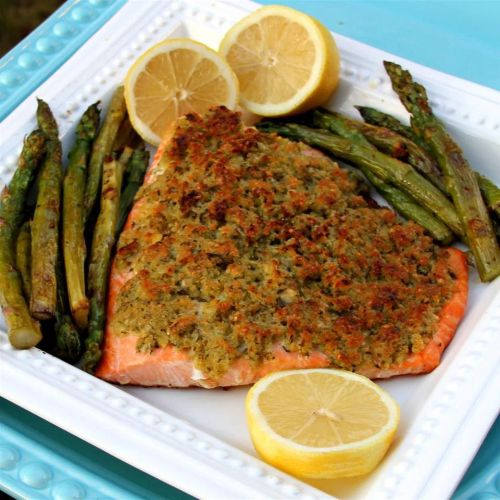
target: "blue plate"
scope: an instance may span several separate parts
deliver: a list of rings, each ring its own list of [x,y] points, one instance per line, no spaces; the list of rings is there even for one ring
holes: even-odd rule
[[[19,104],[53,73],[124,5],[126,0],[68,0],[42,24],[0,60],[0,120],[4,119]]]
[[[0,398],[0,489],[17,498],[43,499],[50,498],[55,500],[112,499],[128,500],[145,498],[149,499],[186,500],[192,497],[136,469],[7,401]],[[500,496],[500,418],[494,425],[454,495],[452,500],[498,500]]]
[[[122,500],[151,499],[187,500],[192,497],[128,465],[34,415],[9,402],[0,398],[0,488],[5,492],[17,498],[66,500],[95,499],[104,500],[118,499]]]
[[[453,496],[453,500],[500,500],[500,418],[497,418],[496,422],[485,439],[479,451]]]

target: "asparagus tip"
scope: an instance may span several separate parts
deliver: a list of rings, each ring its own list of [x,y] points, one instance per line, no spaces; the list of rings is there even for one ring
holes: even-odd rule
[[[81,368],[88,373],[93,374],[98,363],[102,355],[101,347],[95,343],[90,344],[86,343],[86,349],[81,359]]]

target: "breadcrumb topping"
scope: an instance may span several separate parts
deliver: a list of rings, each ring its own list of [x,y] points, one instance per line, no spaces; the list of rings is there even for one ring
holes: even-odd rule
[[[243,356],[256,366],[263,360],[272,358],[275,346],[306,355],[318,350],[328,356],[333,366],[349,370],[367,367],[384,368],[424,349],[435,331],[440,310],[454,290],[454,281],[445,262],[445,250],[438,248],[416,223],[403,221],[391,210],[378,206],[362,195],[358,180],[322,154],[304,145],[242,126],[239,115],[220,106],[202,117],[191,113],[182,119],[152,178],[138,193],[133,223],[120,237],[114,271],[131,276],[118,294],[111,327],[122,334],[140,335],[136,349],[148,353],[160,346],[171,345],[189,352],[197,368],[214,378],[223,375],[234,361]]]

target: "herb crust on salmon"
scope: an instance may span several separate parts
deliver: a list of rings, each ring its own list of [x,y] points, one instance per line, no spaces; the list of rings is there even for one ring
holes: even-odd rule
[[[203,116],[188,114],[180,120],[172,138],[161,147],[141,189],[119,243],[111,275],[107,325],[102,361],[95,374],[113,382],[149,385],[216,387],[251,383],[270,371],[304,367],[330,366],[355,371],[376,378],[401,374],[427,372],[436,367],[463,314],[467,298],[467,266],[464,254],[456,249],[439,248],[416,223],[403,221],[390,209],[377,206],[360,192],[359,181],[328,158],[310,147],[242,126],[239,115],[219,106]]]

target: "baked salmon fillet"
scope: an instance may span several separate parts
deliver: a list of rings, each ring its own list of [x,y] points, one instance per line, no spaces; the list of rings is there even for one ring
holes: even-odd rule
[[[192,386],[212,387],[250,384],[269,372],[294,368],[337,367],[377,378],[428,372],[436,368],[465,311],[468,289],[468,271],[465,256],[459,249],[437,247],[418,224],[401,220],[392,210],[377,205],[367,197],[361,181],[321,153],[306,146],[243,126],[239,115],[220,106],[201,116],[191,113],[182,118],[169,142],[160,146],[120,238],[111,272],[103,356],[95,375],[120,384],[179,387]]]

